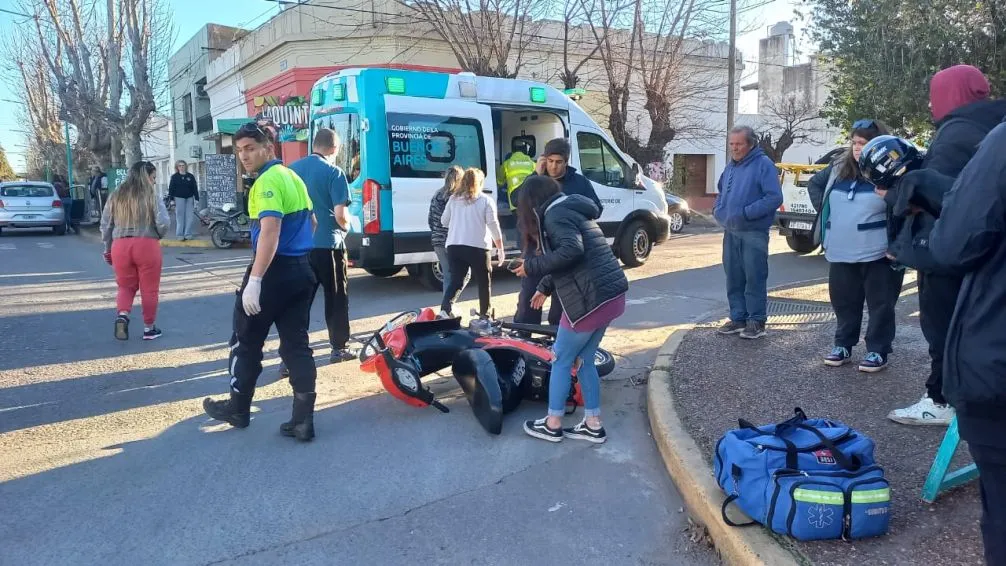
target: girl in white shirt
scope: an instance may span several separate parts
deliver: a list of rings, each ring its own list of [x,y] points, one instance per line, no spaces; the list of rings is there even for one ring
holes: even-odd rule
[[[478,286],[481,318],[487,317],[490,309],[491,283],[491,252],[494,242],[497,249],[497,257],[501,264],[505,259],[502,237],[494,199],[482,192],[485,176],[480,169],[468,168],[457,191],[448,202],[441,219],[443,226],[448,228],[446,247],[450,270],[450,280],[445,291],[441,307],[441,316],[453,318],[452,307],[460,294],[465,279],[470,271]]]

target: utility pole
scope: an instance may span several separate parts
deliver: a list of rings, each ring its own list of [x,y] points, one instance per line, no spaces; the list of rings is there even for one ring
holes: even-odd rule
[[[736,28],[737,11],[736,0],[730,0],[729,48],[728,63],[727,120],[727,131],[729,139],[729,131],[734,127],[735,103],[736,63],[735,51],[736,49],[736,37],[737,33]],[[728,156],[729,154],[729,142],[727,142]]]

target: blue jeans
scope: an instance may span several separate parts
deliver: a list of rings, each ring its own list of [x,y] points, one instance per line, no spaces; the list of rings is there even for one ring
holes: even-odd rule
[[[744,323],[749,320],[763,322],[767,320],[766,306],[767,300],[768,254],[769,231],[742,231],[738,232],[726,231],[723,238],[723,263],[726,274],[727,293],[730,310],[730,319],[735,322]]]
[[[65,227],[68,230],[72,229],[72,222],[71,218],[72,210],[73,198],[61,198],[64,214]]]
[[[570,393],[572,367],[577,357],[582,359],[583,363],[577,375],[584,400],[584,417],[600,416],[600,378],[595,365],[595,355],[608,325],[591,332],[578,332],[560,325],[554,345],[554,351],[556,358],[551,367],[549,387],[548,415],[560,417],[565,414],[565,405]]]

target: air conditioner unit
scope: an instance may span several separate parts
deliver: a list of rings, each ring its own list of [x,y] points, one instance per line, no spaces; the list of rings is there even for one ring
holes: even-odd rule
[[[198,145],[193,145],[195,146],[190,146],[190,150],[189,154],[191,158],[195,158],[198,159],[202,157],[202,147]]]

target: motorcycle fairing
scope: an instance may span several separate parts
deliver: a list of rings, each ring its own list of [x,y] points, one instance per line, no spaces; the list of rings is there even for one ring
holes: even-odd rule
[[[483,428],[491,434],[497,435],[501,433],[504,400],[497,369],[490,354],[482,349],[472,348],[460,352],[455,358],[452,365],[453,375],[461,387],[477,419]],[[507,393],[511,395],[515,392],[511,390]]]
[[[402,360],[396,359],[381,337],[377,335],[377,340],[380,353],[375,365],[378,374],[385,389],[394,397],[410,405],[417,407],[424,407],[432,405],[442,412],[449,412],[448,408],[437,401],[431,390],[423,384],[417,368],[412,364]]]

